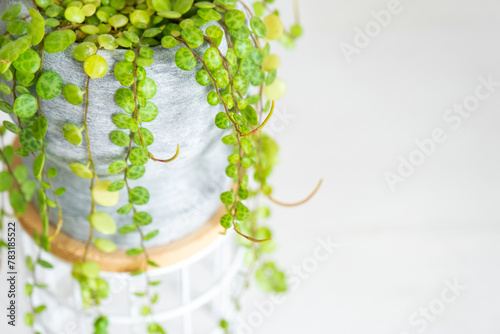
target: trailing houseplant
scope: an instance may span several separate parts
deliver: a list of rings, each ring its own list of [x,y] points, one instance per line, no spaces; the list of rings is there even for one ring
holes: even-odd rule
[[[140,242],[127,249],[127,255],[144,259],[142,269],[131,274],[145,276],[147,290],[138,294],[145,298],[140,312],[145,316],[151,315],[158,296],[149,290],[160,282],[150,281],[146,270],[158,266],[148,255],[148,242],[160,235],[160,230],[152,229],[153,215],[140,207],[156,200],[140,182],[147,176],[152,163],[173,165],[182,158],[183,146],[176,145],[171,156],[161,157],[150,148],[156,140],[172,135],[168,133],[153,133],[150,126],[160,113],[167,113],[151,101],[162,89],[153,78],[163,73],[147,72],[157,63],[169,61],[181,72],[191,73],[186,78],[208,91],[201,97],[217,112],[211,117],[222,138],[219,145],[227,147],[225,174],[233,181],[233,187],[219,195],[226,212],[219,220],[223,228],[236,231],[242,244],[249,248],[247,259],[261,287],[270,292],[286,291],[285,274],[272,262],[267,261],[265,256],[275,248],[270,229],[260,223],[269,216],[269,207],[260,205],[249,206],[251,200],[264,196],[277,204],[288,205],[274,200],[268,178],[277,162],[278,145],[264,130],[274,111],[275,103],[285,92],[285,83],[276,76],[281,58],[271,52],[270,42],[276,40],[291,48],[303,31],[297,21],[289,30],[284,29],[279,12],[271,7],[273,0],[257,1],[252,6],[240,0],[192,1],[187,0],[9,0],[14,3],[3,11],[1,18],[7,29],[0,37],[0,72],[4,82],[0,83],[0,109],[11,116],[14,121],[4,121],[2,128],[19,136],[20,147],[2,146],[0,156],[6,167],[0,174],[0,190],[9,192],[9,201],[17,216],[23,215],[32,199],[36,201],[44,232],[33,235],[39,250],[35,258],[28,257],[25,261],[35,280],[25,286],[26,295],[32,296],[33,290],[45,288],[38,271],[53,266],[43,259],[44,251],[50,251],[51,241],[63,230],[66,218],[63,201],[67,187],[58,185],[57,179],[62,172],[50,161],[55,160],[50,144],[57,131],[70,144],[84,150],[85,158],[68,162],[68,168],[87,184],[86,196],[91,206],[83,217],[89,224],[84,257],[73,266],[73,277],[79,281],[84,307],[97,306],[109,293],[108,284],[100,277],[100,265],[85,258],[91,245],[105,252],[115,252],[119,235],[138,234]],[[99,112],[92,103],[92,96],[102,80],[113,75],[116,89],[107,92],[121,112],[102,116],[114,125],[92,130],[93,119]],[[54,55],[71,55],[75,73],[82,73],[81,86],[63,80],[64,76],[53,69]],[[108,144],[116,146],[103,173],[99,168],[98,148],[92,138],[93,130],[105,133]],[[45,108],[52,101],[65,101],[68,107],[80,109],[75,121],[53,124],[54,108]],[[32,304],[24,322],[35,330],[36,315],[46,309],[44,305]],[[116,207],[120,199],[126,202],[113,209],[129,223],[119,226],[105,208]],[[95,333],[107,333],[107,317],[103,314],[95,320]],[[148,333],[163,333],[164,329],[157,322],[149,322]],[[22,165],[12,166],[14,155],[25,158]],[[49,234],[50,222],[56,226],[55,233]],[[160,96],[167,101],[171,96]]]

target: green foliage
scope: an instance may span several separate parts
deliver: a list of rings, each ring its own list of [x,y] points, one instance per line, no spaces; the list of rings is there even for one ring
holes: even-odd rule
[[[53,99],[57,97],[61,94],[63,87],[63,83],[62,79],[58,73],[53,71],[45,71],[40,77],[37,82],[36,87],[36,91],[39,97],[43,99],[48,100]]]
[[[109,116],[116,128],[109,129],[110,142],[123,148],[124,155],[116,159],[107,169],[110,174],[121,174],[114,182],[97,179],[91,153],[93,147],[88,147],[88,160],[70,163],[70,168],[78,176],[92,181],[92,209],[88,217],[90,224],[101,234],[114,234],[118,228],[109,214],[96,210],[95,204],[114,207],[122,190],[128,194],[128,203],[116,210],[119,215],[130,215],[131,223],[118,229],[121,234],[136,232],[141,236],[141,247],[129,249],[126,254],[133,256],[144,254],[144,267],[159,267],[145,252],[143,243],[157,236],[158,229],[145,234],[141,227],[152,223],[152,218],[148,213],[137,210],[137,206],[147,204],[151,198],[148,190],[141,186],[131,187],[129,181],[138,180],[145,175],[148,160],[154,159],[154,136],[146,126],[157,118],[159,111],[152,98],[167,99],[171,96],[156,96],[159,89],[152,77],[148,77],[145,68],[166,58],[155,57],[155,46],[177,48],[173,61],[180,70],[189,71],[196,69],[196,83],[207,87],[207,103],[218,108],[214,111],[216,127],[227,131],[222,139],[223,144],[232,146],[225,174],[235,182],[235,189],[220,194],[227,213],[220,218],[222,227],[236,229],[251,253],[252,261],[259,261],[255,277],[265,291],[282,292],[287,288],[284,274],[271,262],[260,259],[275,249],[275,242],[266,242],[252,246],[250,241],[271,239],[271,231],[259,225],[258,220],[267,218],[270,214],[260,207],[250,211],[245,202],[260,194],[270,195],[271,188],[267,180],[277,162],[278,147],[270,137],[262,133],[272,101],[281,98],[286,90],[286,84],[278,77],[279,57],[271,52],[270,40],[276,40],[288,47],[293,46],[296,38],[302,35],[303,29],[297,22],[289,29],[284,28],[277,10],[269,8],[273,1],[255,2],[253,16],[241,7],[236,8],[237,0],[196,1],[192,0],[150,0],[146,1],[108,0],[62,1],[34,0],[37,9],[29,8],[29,17],[20,17],[22,5],[10,6],[0,17],[7,23],[7,33],[0,37],[0,74],[7,83],[0,83],[0,94],[16,96],[12,104],[0,100],[0,111],[18,116],[21,124],[5,121],[1,130],[18,134],[21,146],[15,153],[20,156],[33,155],[33,181],[28,178],[28,169],[24,166],[0,172],[0,191],[10,191],[9,200],[17,216],[23,213],[36,192],[44,231],[34,239],[41,248],[50,250],[48,213],[49,209],[65,210],[57,205],[57,197],[65,193],[65,187],[53,189],[51,179],[57,177],[57,170],[46,167],[45,138],[49,125],[43,107],[47,100],[57,99],[62,93],[67,102],[76,106],[82,105],[88,91],[64,80],[57,72],[41,70],[43,52],[56,53],[72,51],[72,55],[91,79],[100,79],[108,73],[108,66],[105,50],[124,49],[123,58],[112,69],[114,77],[121,85],[115,93],[115,102],[125,112]],[[97,305],[110,293],[107,283],[99,277],[100,269],[96,263],[86,262],[74,264],[73,275],[80,285],[84,308]],[[85,120],[82,129],[68,122],[62,128],[61,135],[73,145],[80,145],[84,138],[91,143]],[[113,252],[118,247],[106,238],[89,239],[103,252]],[[101,314],[94,323],[95,334],[107,333],[108,319]],[[148,304],[140,309],[144,316],[151,314],[158,296],[143,292],[142,296],[148,296]],[[43,305],[34,305],[24,320],[31,327],[37,315],[46,309]],[[28,259],[28,269],[33,270],[35,266],[50,268],[48,261]],[[2,160],[12,164],[14,149],[8,146],[3,149]],[[148,333],[167,333],[158,323],[149,322]],[[229,47],[224,56],[218,48],[223,43]],[[29,292],[44,285],[34,282]],[[256,95],[249,95],[250,85],[255,86]],[[201,27],[211,21],[215,23],[203,31]],[[253,175],[256,184],[249,185],[249,175]],[[78,122],[78,115],[72,115],[69,122]],[[228,324],[223,320],[220,327],[227,331]],[[75,79],[75,83],[82,85],[83,80]],[[207,46],[204,52],[197,50],[202,46]],[[147,282],[150,287],[158,282]]]
[[[89,215],[88,219],[89,221],[96,230],[104,234],[110,235],[116,233],[117,228],[116,225],[115,221],[113,219],[108,213],[102,212],[97,211]]]

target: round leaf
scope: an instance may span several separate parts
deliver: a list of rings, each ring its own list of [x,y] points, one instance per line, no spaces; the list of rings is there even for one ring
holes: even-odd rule
[[[96,183],[92,189],[92,196],[95,201],[99,204],[106,207],[110,207],[116,205],[119,199],[119,193],[115,191],[108,191],[108,187],[113,183],[108,180],[103,180]]]
[[[88,218],[90,222],[95,229],[101,233],[108,235],[115,234],[117,229],[116,224],[112,217],[107,213],[98,211],[91,214]]]
[[[82,178],[88,179],[92,178],[93,174],[92,173],[88,167],[82,164],[78,163],[71,163],[70,166],[71,170],[77,175]]]
[[[143,187],[139,186],[134,188],[130,191],[129,197],[130,195],[130,201],[134,204],[139,205],[143,205],[147,203],[148,203],[149,199],[150,196],[148,190]]]
[[[105,239],[95,239],[94,241],[94,245],[100,250],[106,253],[111,253],[116,251],[117,250],[117,246],[116,245],[113,241]]]
[[[21,72],[28,73],[34,73],[38,71],[40,67],[41,63],[41,59],[37,52],[31,49],[28,49],[19,56],[16,61],[12,64],[16,70]]]
[[[130,162],[134,165],[137,166],[141,166],[147,163],[148,161],[148,155],[147,155],[142,147],[136,147],[131,150],[129,157]]]
[[[75,42],[76,38],[75,32],[70,29],[60,30],[49,33],[45,39],[44,46],[45,51],[49,53],[58,53],[65,50],[68,47]]]
[[[18,117],[23,118],[30,118],[36,114],[38,108],[38,104],[36,99],[33,95],[29,94],[24,94],[17,97],[14,103],[14,112]]]
[[[63,127],[63,133],[64,137],[67,141],[73,145],[77,146],[81,144],[82,139],[82,135],[80,129],[74,125],[70,123],[66,123]]]
[[[38,80],[36,86],[36,91],[39,97],[43,99],[48,100],[53,99],[57,97],[61,94],[63,87],[63,83],[62,79],[58,73],[53,71],[47,71],[42,74]]]

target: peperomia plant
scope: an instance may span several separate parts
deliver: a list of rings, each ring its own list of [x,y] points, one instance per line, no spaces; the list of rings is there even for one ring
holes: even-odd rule
[[[22,4],[14,4],[3,12],[1,19],[7,22],[7,30],[0,38],[0,74],[7,83],[0,83],[0,93],[11,97],[12,103],[0,100],[0,109],[12,116],[14,122],[4,121],[2,129],[18,134],[21,147],[3,146],[0,155],[6,167],[0,174],[0,190],[9,192],[9,199],[17,217],[24,214],[30,201],[36,197],[44,231],[34,236],[39,249],[36,259],[27,258],[27,265],[36,280],[26,285],[26,292],[30,297],[35,289],[44,289],[43,283],[36,281],[38,268],[52,268],[51,264],[42,259],[43,250],[50,251],[50,243],[61,230],[64,210],[57,198],[64,195],[65,188],[54,189],[51,180],[57,176],[57,169],[45,167],[47,121],[40,101],[54,99],[62,94],[68,103],[82,107],[83,127],[67,122],[61,129],[65,140],[76,146],[84,144],[87,150],[87,163],[73,162],[69,166],[76,175],[89,180],[91,204],[88,214],[89,236],[81,262],[74,263],[73,276],[80,284],[84,307],[97,306],[109,293],[108,284],[100,277],[100,265],[87,259],[88,250],[93,245],[104,252],[113,252],[118,248],[111,240],[93,237],[94,230],[106,235],[136,233],[140,236],[140,243],[126,252],[130,256],[142,256],[143,268],[132,275],[145,275],[146,290],[136,294],[145,299],[140,311],[145,317],[151,314],[158,297],[150,288],[159,284],[148,279],[147,269],[159,266],[148,256],[147,241],[157,237],[158,229],[146,234],[142,227],[152,223],[152,216],[139,208],[150,201],[149,191],[141,186],[131,187],[129,180],[139,180],[147,171],[145,166],[148,160],[171,164],[181,152],[179,145],[173,157],[156,157],[148,148],[154,141],[153,133],[146,126],[158,116],[159,109],[151,100],[157,92],[156,82],[147,74],[147,68],[154,63],[155,48],[177,48],[174,62],[181,71],[193,71],[200,63],[203,67],[193,76],[199,85],[211,87],[206,103],[224,108],[215,116],[215,126],[228,132],[221,141],[232,148],[225,174],[234,181],[234,187],[219,196],[227,212],[219,219],[223,229],[235,229],[242,244],[248,248],[247,260],[260,286],[266,291],[279,293],[286,290],[285,274],[265,256],[275,249],[271,231],[259,222],[270,215],[269,207],[256,204],[249,210],[249,201],[264,196],[277,204],[292,206],[273,199],[268,179],[277,162],[278,144],[262,130],[273,114],[276,100],[284,95],[287,86],[277,76],[280,60],[279,56],[271,53],[270,42],[276,40],[291,48],[302,33],[298,20],[289,30],[285,30],[277,10],[269,7],[274,0],[256,1],[251,8],[241,0],[194,1],[190,0],[34,0],[28,15],[21,16]],[[108,172],[122,176],[117,181],[98,180],[88,128],[89,104],[93,81],[101,78],[111,70],[121,86],[114,94],[116,103],[124,111],[111,117],[118,130],[110,131],[109,138],[113,144],[126,149],[124,156],[109,165]],[[80,62],[86,74],[85,88],[64,82],[58,72],[43,69],[44,54],[62,52],[75,43],[73,57]],[[121,189],[127,190],[128,203],[116,210],[121,215],[129,215],[131,223],[118,229],[112,217],[99,210],[99,206],[116,206]],[[126,49],[122,60],[111,69],[99,53],[119,48]],[[14,154],[34,159],[32,169],[35,180],[29,179],[27,165],[12,166]],[[44,311],[45,305],[32,305],[32,309],[25,317],[26,324],[34,328],[37,313]],[[101,313],[95,322],[95,333],[107,333],[107,318]],[[57,210],[59,218],[54,233],[49,233],[49,210]],[[154,321],[148,323],[148,333],[164,333],[162,326]],[[201,57],[194,51],[201,46],[208,46]],[[228,50],[223,52],[220,47],[224,38]],[[204,28],[211,21],[218,23]],[[220,326],[227,328],[225,319]]]

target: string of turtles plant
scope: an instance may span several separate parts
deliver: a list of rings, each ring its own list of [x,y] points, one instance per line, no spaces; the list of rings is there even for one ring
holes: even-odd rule
[[[15,150],[5,145],[0,154],[8,170],[0,173],[0,191],[10,191],[9,201],[18,217],[26,212],[28,204],[36,192],[43,224],[42,233],[34,235],[40,250],[36,259],[27,258],[27,267],[35,273],[37,266],[51,268],[51,264],[41,259],[42,249],[50,252],[50,243],[62,228],[62,209],[56,198],[65,192],[64,188],[54,189],[50,180],[57,176],[57,169],[45,169],[45,137],[47,122],[41,107],[41,100],[51,100],[62,94],[69,104],[84,105],[81,127],[68,122],[62,127],[63,136],[73,145],[82,145],[84,132],[88,156],[87,163],[73,162],[70,167],[76,175],[90,180],[89,235],[82,260],[74,264],[73,275],[80,284],[84,307],[97,307],[109,293],[109,285],[100,277],[100,266],[86,258],[91,245],[105,252],[113,252],[118,248],[111,240],[94,238],[94,229],[108,236],[117,232],[116,224],[109,214],[98,210],[98,206],[111,207],[117,205],[120,189],[127,189],[128,203],[116,211],[122,215],[131,215],[131,223],[117,230],[119,234],[139,233],[141,244],[126,251],[127,256],[143,256],[142,270],[131,274],[145,276],[145,290],[135,294],[147,300],[140,312],[148,317],[148,333],[166,333],[154,319],[152,308],[159,298],[150,288],[159,284],[150,280],[147,269],[158,266],[148,255],[146,243],[158,235],[158,230],[144,234],[143,227],[152,223],[152,215],[137,208],[151,200],[148,190],[141,186],[131,187],[129,181],[139,179],[145,174],[147,161],[170,163],[181,153],[178,145],[174,157],[158,158],[147,148],[154,142],[154,135],[144,124],[154,121],[160,111],[151,100],[156,94],[157,86],[145,69],[154,63],[155,47],[177,48],[174,62],[180,70],[191,71],[201,64],[202,68],[195,74],[199,85],[211,87],[206,100],[212,106],[222,105],[224,111],[215,115],[215,126],[227,132],[221,141],[232,148],[225,174],[235,182],[232,189],[221,194],[221,201],[227,210],[219,221],[226,230],[234,229],[248,250],[249,276],[254,274],[260,286],[266,291],[279,293],[286,290],[285,274],[271,261],[265,259],[276,247],[270,229],[259,222],[270,215],[269,207],[259,205],[259,199],[263,195],[276,204],[288,206],[300,204],[312,197],[319,187],[303,202],[292,204],[283,203],[273,198],[268,178],[277,162],[278,144],[262,131],[273,114],[276,100],[284,95],[287,86],[277,76],[280,60],[279,56],[271,53],[270,41],[277,40],[290,49],[302,32],[297,15],[295,24],[288,30],[284,28],[278,11],[269,7],[274,0],[256,1],[252,9],[241,0],[34,0],[28,16],[20,17],[22,6],[18,4],[9,7],[2,15],[2,20],[7,22],[7,31],[0,38],[0,74],[12,87],[0,82],[0,93],[11,96],[12,104],[0,100],[0,110],[12,115],[16,123],[4,121],[3,128],[18,135],[21,147]],[[108,173],[124,175],[116,181],[99,180],[94,164],[88,127],[89,98],[92,81],[102,78],[108,71],[108,64],[98,50],[126,49],[124,59],[116,64],[112,72],[122,87],[115,92],[115,102],[125,111],[111,117],[118,129],[110,132],[110,142],[125,149],[123,159],[116,160],[108,168]],[[63,81],[58,72],[42,70],[44,53],[61,53],[76,41],[73,57],[81,62],[87,76],[85,89]],[[28,168],[23,165],[11,168],[14,153],[21,157],[32,156],[35,180],[28,180]],[[94,325],[96,334],[107,333],[107,318],[101,312]],[[26,315],[26,323],[34,329],[36,315],[46,307],[32,305],[32,311]],[[59,219],[51,235],[49,227],[49,210],[57,210]],[[36,281],[25,288],[31,296],[33,287],[45,288]],[[209,45],[201,57],[196,51],[203,45]],[[228,47],[225,53],[219,48],[224,38]],[[247,203],[253,199],[257,203],[251,211]],[[220,325],[227,330],[228,324],[224,319]],[[204,28],[209,21],[218,23]]]

